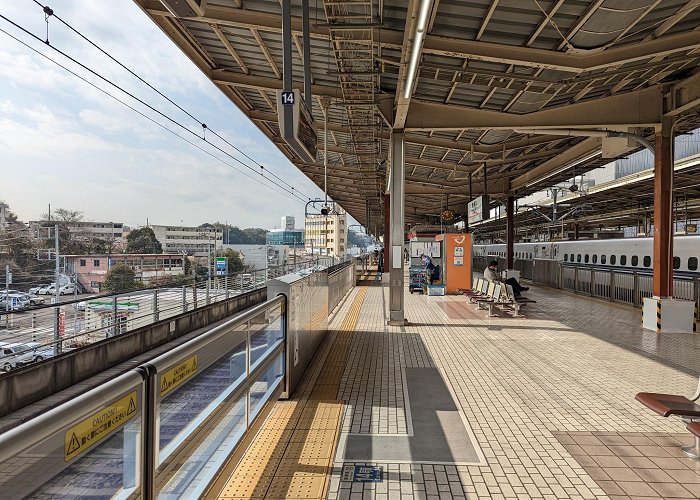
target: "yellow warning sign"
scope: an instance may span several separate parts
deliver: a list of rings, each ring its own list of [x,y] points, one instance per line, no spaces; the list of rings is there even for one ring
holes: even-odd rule
[[[65,434],[65,440],[64,453],[65,461],[69,461],[91,448],[123,426],[137,414],[138,405],[137,392],[133,391],[125,396],[85,419],[76,425],[68,429]]]
[[[196,374],[198,365],[198,358],[196,354],[183,362],[162,373],[160,379],[160,395],[163,396],[167,394]]]

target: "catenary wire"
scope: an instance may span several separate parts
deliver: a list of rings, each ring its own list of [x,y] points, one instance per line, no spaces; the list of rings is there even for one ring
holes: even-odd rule
[[[169,97],[128,67],[75,28],[59,16],[52,10],[50,10],[52,16],[77,35],[132,75],[192,119],[205,129],[209,131],[218,138],[224,142],[246,158],[254,163],[271,175],[287,185],[293,188],[293,186],[277,175],[264,167],[261,163],[257,161],[204,123]],[[41,7],[46,13],[47,7],[43,5],[37,0],[33,0],[35,4]]]
[[[301,201],[306,201],[306,199],[296,193],[293,187],[291,192],[277,182],[270,178],[265,176],[263,172],[259,172],[254,168],[234,156],[215,144],[214,144],[171,117],[136,96],[110,80],[91,68],[51,44],[46,44],[52,49],[71,61],[105,82],[114,87],[167,120],[203,141],[240,164],[259,175],[267,181],[288,192],[294,197]],[[4,20],[31,37],[42,43],[46,43],[41,38],[22,26],[1,14],[0,19]],[[3,33],[12,36],[7,32],[3,30]],[[30,48],[32,46],[22,43]],[[60,66],[62,67],[67,70],[66,66]],[[31,48],[40,54],[42,53]],[[83,80],[87,82],[92,83],[85,79]]]
[[[297,195],[294,191],[290,191],[276,183],[274,183],[281,191],[267,184],[262,183],[259,179],[241,170],[234,165],[219,157],[190,140],[152,118],[129,104],[118,97],[101,88],[57,61],[46,55],[36,49],[8,32],[0,28],[0,32],[6,35],[38,54],[60,67],[72,75],[76,77],[123,105],[194,147],[245,176],[280,194],[305,202],[306,200]],[[211,142],[205,141],[206,142],[211,145]],[[225,152],[224,152],[228,156],[232,156]],[[186,130],[190,130],[185,127]]]

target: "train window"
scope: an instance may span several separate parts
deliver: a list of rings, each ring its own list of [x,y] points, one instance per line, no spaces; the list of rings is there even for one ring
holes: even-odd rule
[[[643,259],[643,266],[646,267],[651,267],[651,257],[649,256],[644,256]],[[675,263],[675,259],[674,257],[674,261]]]
[[[568,262],[568,254],[564,254],[564,261],[567,262]]]
[[[635,255],[631,257],[631,265],[634,266],[638,266],[639,262],[638,261],[638,256]]]
[[[574,253],[570,254],[570,261],[573,262],[574,262],[574,254],[572,254]]]
[[[607,255],[603,254],[600,259],[601,264],[606,264],[606,256]]]
[[[584,263],[588,263],[589,261],[589,254],[585,254],[584,259]]]
[[[577,262],[579,262],[580,264],[581,260],[581,254],[577,254]]]
[[[610,265],[615,265],[616,263],[616,257],[615,255],[611,255],[610,258]]]
[[[696,271],[698,268],[698,258],[696,257],[690,257],[688,260],[688,270],[692,271]]]
[[[620,264],[621,266],[625,266],[627,262],[627,258],[626,255],[621,255],[620,260]]]
[[[679,269],[681,264],[681,260],[680,257],[674,256],[673,261],[673,269]]]
[[[592,263],[595,264],[597,263],[597,254],[594,254],[592,257]]]
[[[529,253],[529,259],[532,259],[533,257],[532,253]]]

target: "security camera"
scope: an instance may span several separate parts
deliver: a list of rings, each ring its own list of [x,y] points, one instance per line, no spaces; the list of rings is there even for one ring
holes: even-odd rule
[[[577,184],[572,184],[569,188],[570,192],[575,193],[573,192],[577,192],[579,188]]]

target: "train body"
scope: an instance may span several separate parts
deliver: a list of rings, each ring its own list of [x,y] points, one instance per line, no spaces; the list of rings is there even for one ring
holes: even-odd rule
[[[546,259],[577,265],[628,270],[649,271],[653,270],[653,238],[647,237],[638,238],[537,242],[514,244],[514,258],[523,260]],[[674,275],[700,276],[698,261],[700,257],[700,235],[675,236],[673,241],[674,251]],[[474,244],[473,256],[506,257],[506,244]]]

